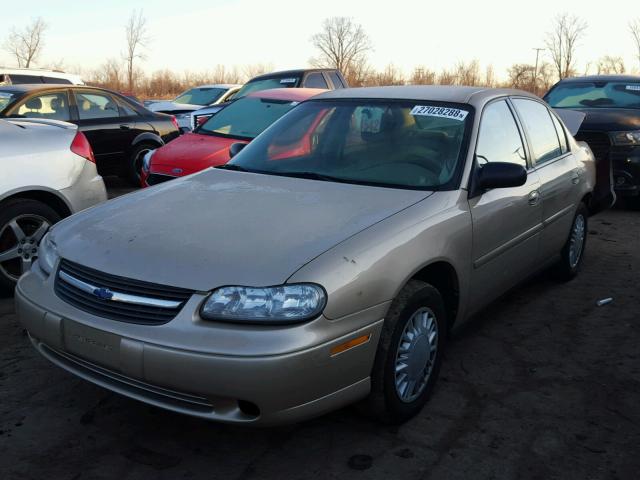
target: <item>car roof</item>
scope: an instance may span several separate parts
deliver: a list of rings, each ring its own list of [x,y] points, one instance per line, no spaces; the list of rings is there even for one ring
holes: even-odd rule
[[[297,69],[280,71],[262,74],[254,77],[250,79],[247,83],[263,79],[275,78],[289,76],[298,76],[303,74],[312,72],[337,71],[335,68],[312,68],[310,69]]]
[[[557,83],[568,83],[591,82],[635,82],[640,82],[640,76],[636,75],[611,74],[609,75],[591,75],[579,77],[574,77],[566,78]]]
[[[318,96],[318,100],[331,99],[386,99],[432,101],[458,103],[483,104],[492,99],[507,96],[523,96],[538,99],[540,98],[523,90],[481,87],[432,85],[392,86],[351,88],[328,91]]]
[[[194,87],[191,87],[189,90],[196,88],[224,88],[228,89],[237,87],[241,87],[243,85],[237,84],[207,84],[203,85],[199,85]]]
[[[53,83],[49,84],[38,83],[34,84],[23,84],[0,86],[3,91],[13,91],[17,93],[22,93],[40,90],[63,89],[73,88],[90,89],[100,90],[117,93],[107,89],[85,85],[63,84]]]
[[[276,89],[270,89],[249,93],[246,97],[260,98],[278,100],[299,101],[303,101],[327,91],[326,89],[304,88],[278,88]]]

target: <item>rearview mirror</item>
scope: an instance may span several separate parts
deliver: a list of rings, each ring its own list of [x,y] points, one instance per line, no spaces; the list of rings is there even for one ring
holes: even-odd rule
[[[477,173],[478,187],[483,190],[497,188],[504,188],[521,186],[527,182],[527,170],[521,165],[505,162],[488,162],[479,168]]]
[[[238,142],[233,144],[232,144],[229,149],[229,157],[232,158],[238,154],[247,144]]]

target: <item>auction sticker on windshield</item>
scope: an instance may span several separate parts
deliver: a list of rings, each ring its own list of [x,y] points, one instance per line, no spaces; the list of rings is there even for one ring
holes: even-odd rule
[[[294,83],[298,80],[295,78],[282,78],[280,81],[281,84]]]
[[[639,91],[640,91],[640,85],[627,85],[626,88],[626,90]]]
[[[416,116],[427,116],[444,118],[448,118],[461,121],[465,119],[469,112],[464,110],[447,107],[429,106],[415,105],[409,114]]]

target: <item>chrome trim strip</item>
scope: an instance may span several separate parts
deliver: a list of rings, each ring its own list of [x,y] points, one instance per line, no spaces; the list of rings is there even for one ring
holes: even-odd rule
[[[181,306],[182,302],[179,301],[165,300],[148,297],[138,296],[110,290],[112,297],[105,301],[110,301],[143,306],[165,308],[174,309]],[[63,271],[59,271],[58,276],[61,280],[89,294],[94,295],[96,290],[100,290],[102,287],[95,286],[74,277]]]

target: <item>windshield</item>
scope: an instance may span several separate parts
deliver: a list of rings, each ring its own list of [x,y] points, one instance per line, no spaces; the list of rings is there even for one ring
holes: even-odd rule
[[[393,187],[397,188],[430,189],[455,188],[457,173],[466,149],[471,107],[467,105],[456,105],[425,101],[394,101],[358,100],[322,101],[307,101],[297,107],[243,150],[225,167],[275,175],[296,176],[312,179]]]
[[[626,82],[566,82],[558,85],[548,93],[545,99],[552,107],[557,108],[640,108],[640,83]]]
[[[0,112],[5,109],[7,105],[8,105],[17,97],[12,93],[6,92],[4,91],[0,91]]]
[[[252,139],[258,135],[270,125],[290,110],[297,102],[286,100],[278,100],[249,97],[235,101],[218,112],[197,129],[196,133],[212,134],[244,139]]]
[[[227,90],[223,88],[203,87],[205,88],[194,88],[183,93],[174,100],[174,103],[183,104],[203,105],[203,106],[212,104],[222,96]]]
[[[235,94],[234,98],[240,98],[245,96],[250,93],[265,90],[279,88],[294,88],[298,86],[300,80],[300,76],[289,76],[285,77],[279,77],[263,79],[252,81],[246,84]]]

